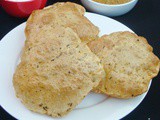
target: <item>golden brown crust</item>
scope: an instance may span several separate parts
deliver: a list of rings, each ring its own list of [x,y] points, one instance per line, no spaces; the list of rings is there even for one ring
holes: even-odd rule
[[[150,46],[145,38],[137,36],[136,34],[132,33],[125,31],[127,32],[118,32],[107,35],[102,36],[99,40],[89,43],[89,46],[92,51],[99,57],[103,65],[106,72],[106,79],[99,85],[95,91],[101,92],[113,97],[122,98],[129,98],[134,97],[143,93],[147,91],[150,80],[156,76],[158,74],[160,66],[160,62],[157,56],[154,55],[152,51],[153,51],[152,47]]]
[[[102,67],[99,62],[100,61],[90,50],[86,45],[81,43],[81,39],[86,43],[98,37],[99,29],[91,23],[88,19],[84,17],[85,9],[81,6],[77,4],[68,2],[62,3],[57,3],[51,6],[47,7],[42,10],[33,11],[28,20],[27,20],[25,32],[26,38],[25,46],[22,53],[21,62],[16,71],[13,81],[17,96],[18,96],[27,108],[35,112],[49,115],[55,117],[60,117],[65,115],[75,108],[76,105],[82,101],[82,100],[88,93],[92,88],[97,86],[101,78],[105,73]]]
[[[32,13],[27,21],[25,32],[27,39],[31,36],[34,37],[34,35],[38,34],[39,30],[44,27],[50,26],[54,27],[58,26],[69,27],[73,29],[78,35],[81,39],[83,41],[87,43],[88,42],[97,38],[99,33],[99,31],[98,27],[94,26],[85,16],[84,18],[85,9],[81,6],[77,4],[68,2],[65,3],[63,2],[61,3],[57,3],[45,9],[41,10],[37,10],[33,12]]]
[[[39,34],[38,34],[32,38],[30,37],[26,42],[24,50],[22,55],[21,62],[18,66],[14,75],[13,82],[17,97],[19,97],[25,106],[29,109],[36,112],[49,115],[55,117],[60,117],[65,115],[75,108],[75,106],[81,102],[85,96],[89,93],[92,88],[97,86],[99,82],[105,75],[105,73],[98,57],[92,53],[86,44],[82,43],[80,39],[77,35],[73,30],[69,28],[59,27],[54,28],[52,27],[44,27],[39,30]]]

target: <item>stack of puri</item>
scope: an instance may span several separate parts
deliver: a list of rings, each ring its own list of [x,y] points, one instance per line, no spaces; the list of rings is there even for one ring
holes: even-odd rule
[[[98,38],[99,28],[94,25],[84,16],[85,10],[83,7],[77,4],[68,2],[64,3],[61,3],[57,3],[41,10],[37,10],[32,13],[27,21],[25,32],[26,38],[25,45],[22,52],[21,61],[16,70],[13,79],[13,84],[15,89],[16,95],[29,110],[39,113],[49,115],[53,117],[61,117],[67,114],[75,108],[85,97],[90,91],[94,91],[100,94],[106,94],[112,97],[123,98],[131,98],[141,94],[147,91],[150,80],[158,74],[160,66],[160,60],[153,54],[153,50],[145,38],[137,36],[138,35],[128,32],[118,32]]]

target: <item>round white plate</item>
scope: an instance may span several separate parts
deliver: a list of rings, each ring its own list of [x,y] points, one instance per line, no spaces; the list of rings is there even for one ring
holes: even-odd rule
[[[132,99],[125,100],[121,99],[110,98],[105,95],[91,93],[70,113],[66,116],[62,118],[58,119],[45,115],[43,115],[36,113],[32,112],[26,108],[24,106],[20,101],[15,95],[13,86],[12,82],[12,78],[16,67],[19,60],[21,51],[25,41],[25,37],[24,33],[25,23],[23,23],[8,33],[0,42],[0,105],[10,114],[16,118],[20,120],[116,120],[121,118],[127,115],[139,105],[146,95],[148,93],[145,93],[139,96]],[[91,13],[86,13],[85,16],[94,24],[99,27],[100,31],[100,36],[104,34],[107,34],[118,31],[129,31],[133,32],[133,31],[124,25],[110,18],[95,14]]]

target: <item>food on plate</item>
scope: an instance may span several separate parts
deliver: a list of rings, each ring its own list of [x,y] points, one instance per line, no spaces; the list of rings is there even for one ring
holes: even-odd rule
[[[21,61],[17,68],[13,77],[13,83],[16,95],[29,110],[39,113],[49,115],[53,117],[61,117],[67,114],[75,108],[85,97],[91,90],[100,93],[106,94],[112,97],[123,98],[131,98],[141,94],[147,91],[150,80],[158,74],[160,66],[160,61],[153,53],[153,49],[148,43],[146,39],[130,32],[118,32],[98,38],[99,29],[95,26],[84,16],[85,10],[83,7],[74,3],[68,2],[64,3],[57,3],[42,10],[38,10],[33,12],[27,21],[25,32],[26,38],[25,45],[22,52]]]
[[[158,74],[160,66],[160,61],[156,55],[154,55],[152,47],[150,46],[145,38],[136,35],[136,34],[129,32],[117,32],[109,35],[105,35],[96,41],[92,41],[89,45],[91,51],[95,53],[100,59],[102,64],[103,64],[106,74],[106,79],[100,83],[96,90],[95,91],[104,93],[112,97],[123,98],[131,98],[141,94],[147,91],[150,81],[153,78]]]
[[[40,29],[38,34],[34,37],[30,37],[26,40],[26,44],[23,53],[21,61],[16,70],[13,79],[13,83],[17,96],[27,108],[33,111],[38,113],[45,114],[55,117],[61,117],[65,115],[74,109],[84,98],[93,88],[97,86],[103,77],[105,77],[105,73],[103,68],[98,57],[94,54],[91,51],[86,44],[82,42],[78,36],[71,28],[63,27],[54,27],[56,28],[46,26]],[[34,46],[26,46],[28,41],[37,41]]]
[[[44,27],[52,26],[53,27],[61,26],[66,27],[70,27],[75,32],[76,32],[83,42],[88,42],[97,38],[99,33],[99,29],[88,20],[84,15],[85,11],[84,7],[81,6],[77,4],[68,2],[59,2],[61,3],[57,3],[42,10],[37,10],[33,12],[27,21],[26,28],[25,32],[26,34],[27,39],[31,37],[34,37],[37,33],[38,35],[39,30],[43,28]]]
[[[84,16],[85,9],[81,6],[76,4],[67,2],[68,3],[57,3],[42,10],[38,10],[33,12],[27,21],[25,32],[26,36],[25,46],[23,50],[21,58],[21,62],[18,66],[14,75],[13,82],[17,97],[21,99],[22,103],[29,109],[36,112],[49,115],[55,117],[61,117],[65,115],[75,108],[92,89],[98,85],[101,80],[105,78],[105,73],[103,67],[100,63],[99,58],[94,54],[91,51],[86,44],[88,42],[97,38],[99,31],[99,29],[95,26],[86,18]]]
[[[93,0],[93,1],[105,4],[115,5],[118,4],[122,4],[132,1],[130,0]]]

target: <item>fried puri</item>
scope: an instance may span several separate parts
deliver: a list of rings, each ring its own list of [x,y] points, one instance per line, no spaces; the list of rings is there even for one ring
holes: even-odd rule
[[[98,57],[91,52],[87,45],[82,42],[78,36],[72,29],[68,28],[59,27],[55,28],[49,27],[44,28],[40,30],[38,36],[29,39],[36,39],[32,41],[39,41],[38,43],[34,43],[35,46],[28,47],[25,46],[22,57],[21,62],[18,66],[14,75],[13,82],[17,97],[18,97],[27,108],[33,111],[38,113],[45,114],[55,117],[61,117],[67,114],[75,108],[93,88],[97,86],[101,80],[105,75],[105,73]],[[46,39],[44,41],[39,39]]]
[[[84,7],[81,6],[77,4],[68,2],[61,2],[52,5],[42,10],[37,10],[32,13],[27,21],[25,32],[27,39],[34,36],[40,32],[38,31],[44,27],[50,26],[54,27],[53,28],[58,26],[69,27],[75,32],[77,33],[81,40],[87,43],[90,41],[94,40],[98,37],[99,31],[98,27],[97,27],[90,22],[84,15],[85,11]]]
[[[100,59],[104,67],[106,73],[106,77],[99,85],[95,90],[97,92],[104,93],[112,97],[121,98],[131,98],[141,94],[147,91],[148,89],[149,84],[152,78],[153,78],[158,74],[160,66],[160,62],[157,56],[155,55],[154,55],[152,47],[150,46],[145,38],[136,35],[136,34],[129,32],[117,32],[109,35],[105,35],[100,38],[96,41],[91,42],[90,41],[89,46],[92,52],[96,54]]]

